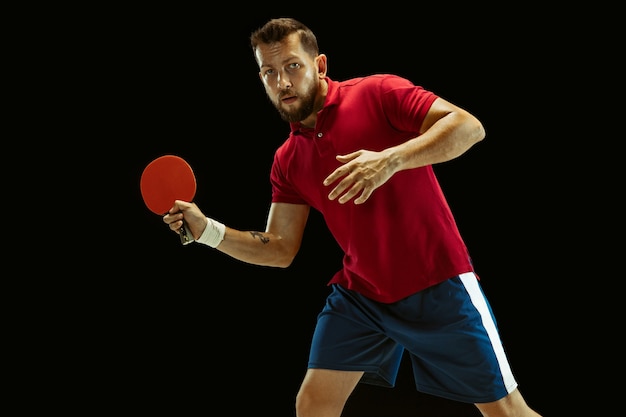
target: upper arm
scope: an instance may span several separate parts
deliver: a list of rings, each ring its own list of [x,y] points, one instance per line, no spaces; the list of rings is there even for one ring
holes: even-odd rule
[[[439,120],[451,113],[455,113],[462,118],[457,120],[469,120],[476,121],[474,117],[465,110],[440,97],[438,97],[432,104],[427,113],[420,128],[420,134],[425,132]]]

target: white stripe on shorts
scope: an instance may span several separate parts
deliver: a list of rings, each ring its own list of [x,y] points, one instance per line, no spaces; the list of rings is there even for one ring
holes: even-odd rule
[[[478,280],[473,272],[469,272],[459,275],[459,277],[469,294],[473,304],[479,312],[482,318],[483,324],[488,334],[499,364],[500,369],[507,392],[511,393],[517,386],[517,383],[513,375],[494,321],[486,302],[484,295],[479,287]]]

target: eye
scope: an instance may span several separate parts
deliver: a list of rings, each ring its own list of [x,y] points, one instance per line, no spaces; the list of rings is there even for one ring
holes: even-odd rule
[[[294,70],[300,68],[300,64],[298,63],[291,63],[288,65],[288,69],[290,70]]]
[[[272,75],[274,72],[274,70],[272,69],[268,69],[263,73],[267,76]]]

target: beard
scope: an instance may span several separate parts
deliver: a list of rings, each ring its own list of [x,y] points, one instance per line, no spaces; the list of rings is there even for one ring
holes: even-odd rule
[[[292,107],[288,109],[281,106],[280,98],[292,92],[288,90],[283,92],[279,97],[278,101],[274,103],[275,106],[281,118],[286,122],[293,123],[301,121],[307,118],[314,111],[315,101],[319,88],[318,83],[313,83],[309,89],[303,94],[298,94],[298,98],[300,101],[300,106],[294,108]]]

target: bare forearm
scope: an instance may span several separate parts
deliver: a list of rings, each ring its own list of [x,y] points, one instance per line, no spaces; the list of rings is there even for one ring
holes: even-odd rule
[[[428,165],[449,161],[461,155],[474,145],[485,137],[485,132],[481,123],[474,117],[463,111],[454,111],[440,119],[421,135],[393,148],[387,149],[397,171],[415,168]]]
[[[296,254],[284,245],[281,238],[269,232],[247,231],[241,231],[226,227],[226,232],[223,241],[215,248],[218,250],[234,258],[247,263],[265,266],[278,267],[288,267]]]

